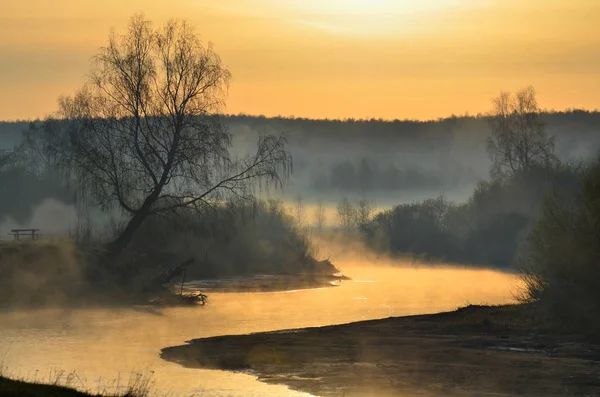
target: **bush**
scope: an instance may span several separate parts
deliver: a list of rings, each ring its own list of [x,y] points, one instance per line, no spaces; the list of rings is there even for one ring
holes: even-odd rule
[[[579,184],[575,194],[571,194],[567,191],[556,191],[545,201],[541,215],[528,236],[519,257],[519,264],[526,287],[523,299],[529,301],[537,301],[554,315],[554,318],[565,324],[593,332],[600,332],[600,320],[597,315],[600,311],[600,158],[589,166],[580,171]]]
[[[372,221],[362,225],[361,229],[367,242],[372,248],[396,254],[410,254],[460,263],[484,265],[506,268],[512,266],[522,237],[526,233],[537,218],[546,194],[556,189],[567,191],[572,191],[577,182],[577,168],[572,166],[559,166],[551,168],[535,168],[514,175],[509,178],[480,182],[467,202],[459,204],[448,201],[444,196],[415,203],[399,205],[390,210],[377,214]]]
[[[450,213],[456,210],[455,204],[449,202],[442,195],[438,199],[428,200],[421,203],[414,203],[395,206],[392,210],[382,212],[376,215],[372,221],[361,226],[369,244],[373,247],[384,247],[392,253],[411,253],[417,255],[425,254],[426,256],[438,258],[455,258],[461,254],[456,251],[460,249],[449,223]]]
[[[197,259],[195,263],[188,271],[188,277],[197,278],[227,277],[254,274],[293,274],[315,271],[318,265],[313,256],[313,252],[307,231],[300,228],[286,212],[280,201],[250,200],[252,201],[230,201],[215,205],[198,212],[182,209],[165,216],[148,219],[138,231],[125,255],[125,260],[129,263],[137,263],[136,267],[145,266],[155,269],[163,265],[171,265],[192,257]]]

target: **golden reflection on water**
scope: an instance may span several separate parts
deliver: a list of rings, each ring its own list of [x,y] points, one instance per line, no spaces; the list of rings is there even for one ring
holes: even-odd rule
[[[357,265],[349,261],[341,261],[341,270],[354,279],[334,288],[267,293],[211,293],[207,307],[157,309],[129,309],[49,310],[0,314],[0,363],[3,359],[9,375],[51,381],[55,370],[75,371],[77,376],[74,386],[95,391],[109,389],[118,377],[124,385],[132,371],[151,374],[156,390],[174,395],[231,396],[309,396],[302,393],[293,392],[282,386],[266,385],[246,374],[188,369],[161,360],[158,355],[161,348],[180,344],[194,338],[343,323],[361,320],[452,310],[465,304],[500,304],[512,301],[517,283],[515,276],[487,270],[465,270],[453,268],[423,268]]]

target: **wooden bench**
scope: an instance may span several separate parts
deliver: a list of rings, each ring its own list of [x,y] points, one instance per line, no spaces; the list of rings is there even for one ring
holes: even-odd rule
[[[36,240],[38,239],[40,235],[39,233],[39,229],[12,229],[10,235],[14,235],[13,236],[15,240],[20,240],[21,237],[27,237],[31,239],[32,240]]]

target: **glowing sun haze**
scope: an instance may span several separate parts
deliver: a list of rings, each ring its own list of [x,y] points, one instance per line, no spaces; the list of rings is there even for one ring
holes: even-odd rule
[[[326,1],[320,0],[281,0],[279,1],[272,1],[273,4],[278,3],[291,8],[316,12],[335,14],[383,14],[393,12],[399,12],[407,14],[417,12],[438,10],[453,6],[465,6],[468,2],[464,0],[358,0],[330,0]]]
[[[71,93],[82,83],[89,66],[89,59],[106,40],[110,29],[123,30],[132,14],[141,12],[157,24],[173,17],[189,19],[206,41],[211,41],[233,75],[226,113],[234,113],[337,118],[355,117],[410,118],[429,119],[455,114],[484,112],[490,108],[490,99],[502,90],[511,91],[529,84],[536,86],[542,107],[560,109],[575,107],[594,109],[600,107],[600,8],[600,1],[594,0],[205,0],[100,0],[0,0],[0,119],[42,117],[55,110],[57,96]]]

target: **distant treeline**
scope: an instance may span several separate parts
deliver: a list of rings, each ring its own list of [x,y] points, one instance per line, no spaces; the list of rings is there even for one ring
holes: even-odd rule
[[[22,141],[23,137],[23,132],[27,130],[29,126],[30,122],[28,121],[16,121],[12,122],[0,121],[0,150],[10,149],[17,145]]]
[[[321,141],[343,138],[347,142],[361,142],[375,144],[391,140],[425,140],[434,137],[436,141],[456,135],[487,136],[488,127],[486,126],[488,115],[475,115],[453,116],[426,121],[414,120],[354,119],[317,119],[290,117],[266,117],[240,114],[222,116],[223,121],[236,132],[237,127],[245,125],[256,131],[272,129],[288,133],[293,143],[311,144],[306,139]],[[570,109],[563,111],[547,111],[541,113],[541,118],[548,126],[548,132],[551,134],[558,131],[570,137],[584,136],[598,129],[600,124],[600,111],[592,111],[577,109]],[[32,120],[19,120],[15,121],[0,121],[0,147],[9,147],[19,142],[23,131],[27,129]],[[455,127],[480,127],[479,131],[472,132],[470,128],[457,128]]]
[[[425,148],[436,150],[445,144],[451,145],[456,140],[467,140],[484,141],[490,134],[488,123],[489,117],[485,115],[469,116],[454,116],[427,121],[409,120],[351,119],[341,120],[271,117],[239,115],[225,117],[225,121],[235,133],[239,127],[246,126],[255,131],[273,130],[287,133],[292,144],[318,150],[330,151],[319,144],[333,142],[342,147],[354,144],[364,145],[368,148],[380,148],[385,153],[393,152],[400,153],[412,151],[410,147],[389,146],[390,143],[421,143]],[[580,138],[588,137],[592,139],[596,145],[600,144],[600,135],[596,134],[600,128],[600,111],[592,111],[574,109],[563,111],[548,111],[540,113],[541,120],[546,124],[548,134],[557,137],[557,147],[558,151],[575,149]]]
[[[445,188],[457,182],[455,178],[445,180],[441,175],[416,165],[406,168],[400,168],[392,161],[380,161],[372,157],[365,157],[355,160],[342,160],[325,169],[318,170],[313,173],[310,187],[317,193],[325,193],[331,191],[364,193],[377,192],[396,191],[412,189]],[[473,177],[468,170],[464,176]]]
[[[294,159],[294,174],[286,191],[291,197],[300,191],[304,197],[315,196],[336,200],[342,195],[356,193],[372,195],[380,203],[388,192],[447,192],[471,190],[477,182],[488,177],[490,162],[485,150],[486,140],[490,134],[487,116],[456,116],[428,121],[396,120],[316,120],[312,119],[237,115],[223,117],[223,121],[234,137],[237,150],[246,151],[255,147],[256,133],[285,134],[288,140],[288,147]],[[548,134],[556,138],[556,154],[561,160],[592,159],[600,149],[600,111],[569,110],[561,112],[545,112],[540,115]],[[12,147],[20,141],[21,132],[28,129],[28,121],[0,123],[0,149]]]
[[[38,172],[30,167],[22,160],[9,151],[0,149],[0,225],[8,218],[20,224],[26,224],[32,214],[34,208],[47,199],[55,199],[66,204],[74,204],[75,193],[69,189],[62,178],[55,173],[46,171]]]
[[[457,116],[433,121],[333,120],[318,120],[294,118],[271,118],[239,115],[224,117],[224,122],[238,141],[238,146],[251,147],[255,144],[256,133],[284,133],[288,138],[288,148],[294,157],[294,172],[286,190],[292,198],[299,191],[305,198],[322,197],[337,200],[344,194],[359,193],[374,198],[380,205],[390,199],[385,193],[400,192],[398,198],[405,202],[402,195],[419,191],[451,192],[455,189],[464,191],[473,189],[478,181],[488,179],[490,162],[484,146],[490,130],[485,116]],[[73,201],[73,194],[59,184],[54,175],[35,175],[23,168],[8,167],[0,165],[0,183],[2,191],[0,218],[10,216],[19,222],[25,222],[35,206],[40,204],[44,198],[51,197],[69,203]],[[600,148],[600,112],[571,110],[562,112],[541,113],[541,118],[546,125],[547,134],[556,137],[556,154],[563,160],[592,159]],[[28,130],[30,121],[0,122],[0,150],[14,147],[21,142],[23,132]]]

